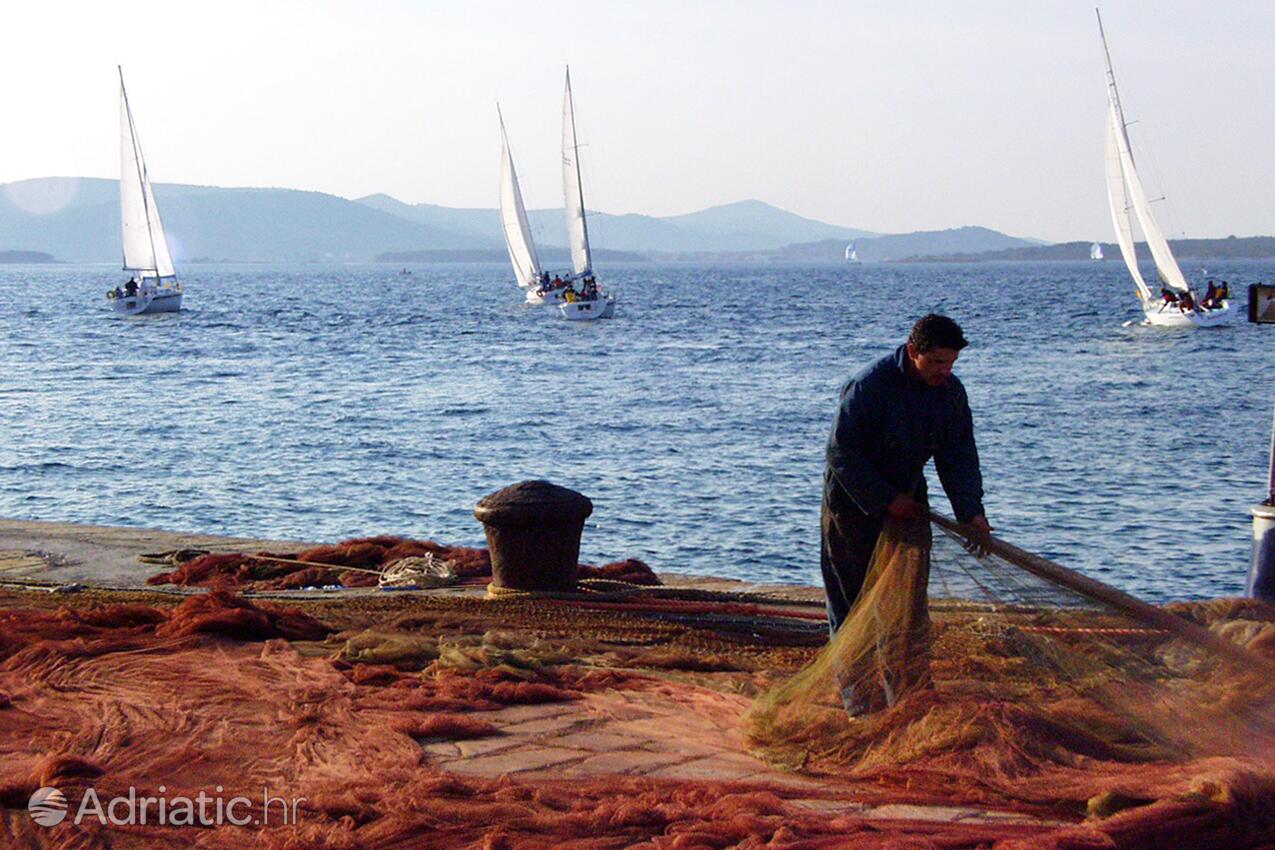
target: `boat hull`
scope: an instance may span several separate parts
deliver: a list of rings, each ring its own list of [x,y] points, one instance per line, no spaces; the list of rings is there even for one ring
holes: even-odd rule
[[[116,312],[125,315],[136,315],[151,314],[180,311],[183,293],[180,289],[163,288],[153,293],[141,293],[131,296],[124,296],[110,299]]]
[[[588,321],[613,318],[615,307],[614,297],[604,299],[569,302],[565,302],[559,305],[559,309],[563,317],[569,321]]]
[[[525,297],[526,303],[534,305],[551,305],[564,303],[565,288],[551,290],[542,293],[538,290],[528,290]]]
[[[1173,304],[1160,305],[1156,304],[1144,305],[1145,324],[1163,327],[1196,328],[1229,325],[1233,320],[1236,311],[1228,299],[1223,307],[1210,310],[1193,310],[1185,313]]]

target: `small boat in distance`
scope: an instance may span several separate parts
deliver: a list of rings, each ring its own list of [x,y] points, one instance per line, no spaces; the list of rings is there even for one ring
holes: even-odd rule
[[[123,269],[131,275],[127,283],[108,292],[107,297],[117,312],[128,315],[178,311],[181,307],[183,287],[177,280],[169,248],[153,193],[120,68],[121,171],[119,184],[120,194],[123,258]]]
[[[615,296],[603,291],[596,281],[592,267],[575,124],[572,94],[568,67],[566,74],[564,101],[562,154],[564,189],[564,211],[574,273],[569,281],[579,280],[584,291],[577,298],[572,287],[568,286],[565,299],[558,307],[564,318],[575,321],[613,318],[615,307]]]
[[[1101,244],[1095,241],[1091,246],[1089,256],[1090,260],[1100,260],[1104,259],[1103,250]]]
[[[851,263],[856,263],[860,262],[857,253],[856,244],[852,242],[847,245],[845,252],[845,261]]]
[[[1106,171],[1109,206],[1120,251],[1134,283],[1145,317],[1145,324],[1180,327],[1198,327],[1228,324],[1234,318],[1234,311],[1228,297],[1199,299],[1191,290],[1158,224],[1153,217],[1145,191],[1136,169],[1100,13],[1095,9],[1104,50],[1108,87],[1108,125],[1106,155]],[[1139,268],[1133,233],[1135,219],[1152,255],[1161,284],[1159,296],[1154,293],[1144,279]]]

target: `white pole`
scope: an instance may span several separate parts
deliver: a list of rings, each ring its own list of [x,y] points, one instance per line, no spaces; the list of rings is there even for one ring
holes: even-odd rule
[[[1270,458],[1270,466],[1268,478],[1268,504],[1275,505],[1275,419],[1273,419]]]
[[[1250,510],[1253,516],[1253,534],[1252,555],[1246,591],[1247,596],[1275,603],[1275,423],[1273,423],[1270,473],[1268,481],[1268,499]]]

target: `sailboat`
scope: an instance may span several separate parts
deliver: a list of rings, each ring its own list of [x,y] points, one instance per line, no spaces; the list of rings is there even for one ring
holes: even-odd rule
[[[592,266],[574,115],[574,108],[568,67],[566,75],[564,99],[562,153],[564,192],[564,211],[574,274],[571,279],[582,281],[585,297],[574,301],[565,301],[558,306],[563,316],[569,320],[593,320],[613,317],[615,308],[615,296],[602,291],[594,277]]]
[[[518,285],[525,290],[527,303],[538,304],[555,303],[560,300],[564,290],[552,290],[542,286],[544,276],[539,261],[524,204],[501,112],[497,104],[502,146],[500,194],[500,213],[505,241]]]
[[[1101,244],[1095,241],[1091,246],[1089,254],[1090,260],[1100,260],[1104,259],[1103,250]]]
[[[1106,160],[1108,199],[1119,248],[1133,281],[1148,324],[1161,326],[1194,327],[1227,324],[1233,319],[1234,311],[1228,299],[1209,308],[1203,305],[1192,291],[1174,257],[1167,241],[1151,212],[1150,205],[1135,165],[1106,39],[1099,12],[1098,23],[1105,55],[1108,89],[1108,122]],[[1135,219],[1151,252],[1161,284],[1161,295],[1155,295],[1144,279],[1139,268],[1133,235],[1133,223]]]
[[[846,262],[853,263],[858,263],[859,260],[855,243],[851,242],[846,247],[844,257]]]
[[[155,200],[120,68],[121,171],[119,184],[120,190],[123,258],[123,269],[131,275],[123,288],[118,287],[106,294],[116,311],[126,315],[178,311],[181,307],[183,288],[176,278],[171,255]]]

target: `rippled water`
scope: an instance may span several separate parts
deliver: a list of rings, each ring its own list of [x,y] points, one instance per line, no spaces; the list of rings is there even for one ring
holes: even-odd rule
[[[182,313],[126,319],[112,315],[101,296],[120,276],[105,266],[0,267],[0,354],[0,516],[320,540],[388,531],[478,545],[483,535],[471,512],[475,499],[513,481],[540,476],[587,493],[595,503],[582,557],[598,562],[636,555],[660,569],[769,581],[818,583],[818,516],[824,441],[843,379],[900,342],[917,316],[938,309],[959,319],[973,343],[957,364],[974,408],[992,523],[1008,540],[1152,599],[1242,593],[1251,535],[1248,507],[1263,496],[1271,415],[1274,328],[1248,325],[1196,332],[1124,326],[1138,315],[1120,263],[778,267],[627,266],[603,268],[602,280],[621,293],[615,321],[567,324],[549,310],[526,308],[504,265],[418,266],[410,276],[384,266],[190,266]],[[1275,277],[1275,263],[1228,263],[1209,272],[1240,284]]]

